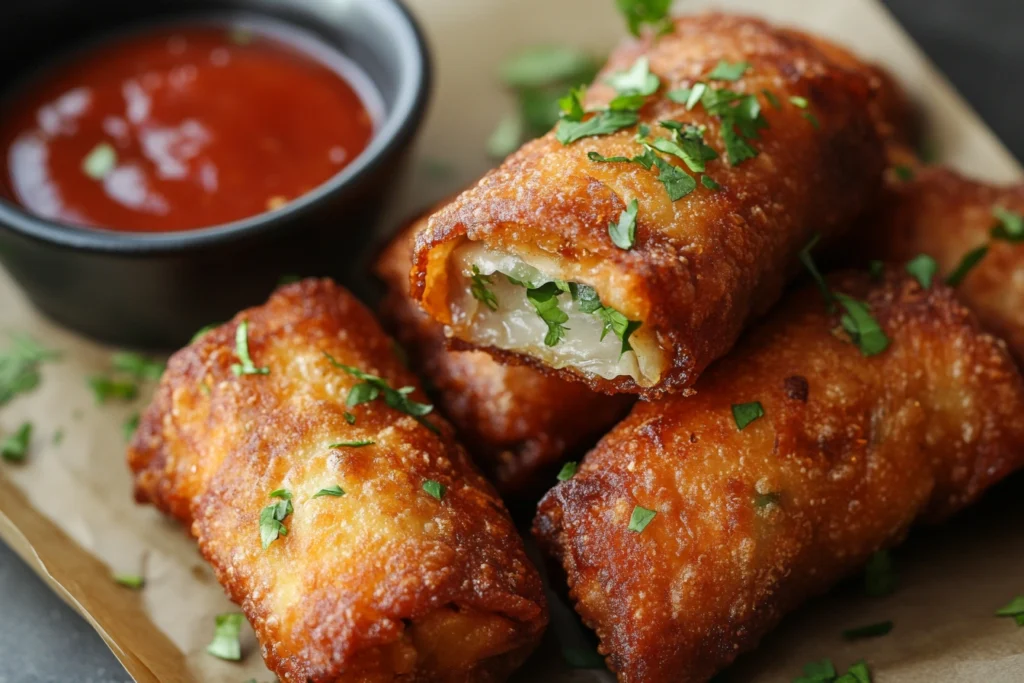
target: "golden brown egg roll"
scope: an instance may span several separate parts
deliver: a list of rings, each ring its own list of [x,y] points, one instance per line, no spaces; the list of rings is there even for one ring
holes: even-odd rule
[[[231,599],[240,605],[255,630],[267,666],[285,682],[501,681],[524,659],[538,641],[548,619],[541,582],[499,497],[474,467],[442,417],[425,413],[425,395],[394,353],[392,341],[355,297],[328,280],[308,280],[281,288],[263,305],[243,312],[174,355],[128,451],[139,501],[152,503],[188,526]]]
[[[981,331],[975,319],[946,286],[923,290],[913,278],[893,268],[876,284],[865,274],[843,274],[830,280],[832,289],[865,301],[890,342],[887,349],[869,358],[847,339],[839,313],[830,313],[815,289],[793,293],[728,356],[703,375],[695,395],[641,403],[588,454],[574,478],[555,487],[542,501],[534,526],[537,539],[565,570],[577,611],[600,638],[600,650],[623,683],[691,683],[706,680],[756,643],[789,611],[861,567],[873,552],[899,542],[914,522],[941,520],[975,500],[988,487],[1024,462],[1024,385],[1002,342]]]
[[[423,312],[408,290],[411,255],[416,233],[426,225],[425,215],[413,221],[394,238],[376,262],[376,273],[388,289],[380,309],[381,318],[407,351],[414,368],[427,379],[429,391],[438,409],[455,425],[461,441],[504,495],[526,495],[548,489],[560,464],[568,458],[581,455],[628,412],[634,397],[627,395],[609,396],[591,391],[584,385],[540,372],[529,366],[503,365],[484,352],[448,350],[442,326]]]
[[[753,18],[708,14],[676,19],[671,34],[627,44],[615,52],[585,97],[586,114],[566,99],[567,116],[552,133],[527,144],[432,218],[418,237],[411,280],[413,296],[462,343],[512,362],[527,362],[605,392],[636,392],[648,398],[688,388],[708,364],[731,348],[747,321],[771,307],[796,269],[798,252],[817,231],[828,241],[841,233],[876,199],[881,187],[884,151],[873,125],[870,82],[864,73],[835,62],[812,41]],[[572,139],[587,130],[632,120],[636,122],[610,134]],[[617,110],[653,86],[658,88],[634,114]]]
[[[1024,215],[1024,185],[998,186],[970,180],[947,168],[918,165],[903,156],[902,179],[893,174],[879,217],[870,225],[860,252],[867,257],[903,263],[925,253],[937,261],[939,278],[950,277],[973,251],[987,246],[987,250],[957,286],[958,294],[988,330],[1005,339],[1019,363],[1024,364],[1024,222],[1017,228],[1018,234],[992,238],[994,229],[999,233],[1002,218],[1012,222]]]

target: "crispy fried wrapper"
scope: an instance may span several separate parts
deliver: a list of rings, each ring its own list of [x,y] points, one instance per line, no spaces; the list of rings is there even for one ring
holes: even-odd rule
[[[789,297],[765,324],[753,329],[737,349],[703,376],[694,397],[640,403],[586,458],[575,477],[553,489],[541,503],[534,532],[548,553],[564,568],[578,613],[597,633],[609,665],[624,683],[694,682],[706,680],[760,640],[787,612],[861,567],[873,552],[899,542],[914,522],[941,520],[977,499],[985,489],[1024,463],[1024,384],[1002,343],[985,333],[948,287],[924,290],[910,277],[892,268],[877,285],[860,273],[831,278],[832,289],[867,302],[891,343],[882,353],[867,358],[847,337],[838,312],[830,313],[814,288]],[[630,529],[638,505],[655,513],[641,533]],[[764,415],[739,428],[753,413],[742,405],[759,402]]]
[[[588,110],[607,107],[617,92],[606,80],[646,59],[662,86],[640,110],[638,123],[648,127],[650,136],[667,139],[672,133],[659,122],[670,121],[706,127],[702,138],[717,154],[702,173],[691,171],[678,157],[661,153],[662,161],[692,178],[696,189],[673,202],[657,165],[650,169],[639,163],[594,161],[588,154],[630,158],[645,152],[636,139],[639,125],[563,145],[553,132],[526,145],[430,219],[428,229],[418,234],[411,281],[413,294],[432,317],[448,325],[456,339],[511,362],[529,363],[605,392],[639,393],[647,398],[686,391],[709,363],[729,350],[748,321],[773,305],[796,268],[798,252],[816,232],[828,241],[845,231],[879,194],[885,155],[875,124],[875,91],[868,74],[833,58],[814,40],[747,17],[708,14],[677,19],[670,35],[631,42],[616,51],[585,97]],[[758,156],[731,159],[724,142],[722,120],[701,105],[688,108],[676,91],[704,82],[722,60],[750,65],[736,80],[711,80],[711,86],[757,96],[741,106],[755,108],[765,123],[749,141]],[[561,286],[553,296],[564,317],[564,334],[557,339],[537,306],[543,305],[551,318],[551,300],[531,301],[528,288],[541,289]],[[629,250],[613,243],[609,225],[618,224],[633,199],[637,202],[635,241]],[[601,313],[586,305],[580,286],[598,297]],[[613,315],[620,316],[618,328],[608,324]]]
[[[1024,363],[1024,232],[993,238],[992,231],[1000,225],[1000,209],[1019,216],[1024,215],[1024,185],[996,186],[970,180],[950,169],[920,165],[905,150],[895,157],[899,171],[893,171],[880,215],[871,222],[859,251],[864,257],[902,263],[922,254],[931,255],[938,264],[937,278],[947,278],[958,269],[971,251],[987,246],[987,251],[957,286],[958,293],[987,329],[1004,338],[1019,363]]]
[[[416,233],[427,225],[425,215],[404,228],[392,241],[376,263],[376,273],[388,289],[380,310],[381,317],[405,348],[415,368],[425,377],[436,406],[454,424],[462,442],[504,495],[538,494],[550,486],[562,461],[581,455],[626,414],[634,399],[629,395],[609,396],[591,391],[585,385],[544,373],[529,366],[501,364],[485,352],[448,350],[442,325],[425,314],[408,292],[411,255]]]
[[[328,280],[308,280],[281,288],[263,305],[243,312],[174,355],[128,452],[139,501],[150,502],[188,526],[230,597],[240,605],[255,630],[268,667],[285,682],[384,681],[501,681],[524,659],[539,639],[548,618],[540,580],[499,497],[473,466],[444,419],[434,414],[411,416],[426,397],[394,353],[393,344],[367,310],[350,294]],[[288,506],[278,528],[268,506]],[[340,364],[381,379],[357,377]],[[277,531],[267,543],[265,526]],[[244,320],[248,335],[237,333]]]

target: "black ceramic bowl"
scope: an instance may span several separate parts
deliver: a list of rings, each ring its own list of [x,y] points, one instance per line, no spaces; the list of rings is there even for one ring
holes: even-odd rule
[[[136,347],[169,348],[184,344],[199,327],[225,319],[242,308],[262,302],[283,275],[332,275],[344,283],[356,258],[370,239],[371,228],[424,113],[430,80],[429,58],[419,28],[397,0],[71,0],[10,0],[0,3],[0,92],[5,92],[39,64],[96,37],[137,25],[192,18],[273,18],[306,29],[356,62],[375,83],[384,101],[384,117],[366,151],[332,178],[279,210],[222,225],[176,233],[127,233],[68,226],[37,217],[0,198],[0,260],[38,309],[56,321],[104,342]]]

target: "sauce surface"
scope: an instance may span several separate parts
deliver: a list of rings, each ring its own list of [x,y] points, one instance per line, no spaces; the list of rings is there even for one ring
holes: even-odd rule
[[[157,28],[96,45],[32,79],[0,107],[0,143],[5,154],[0,194],[42,217],[78,225],[133,232],[166,232],[203,228],[273,210],[318,186],[356,158],[370,141],[379,104],[367,78],[339,54],[302,33],[293,41],[282,33],[221,25],[198,24]]]

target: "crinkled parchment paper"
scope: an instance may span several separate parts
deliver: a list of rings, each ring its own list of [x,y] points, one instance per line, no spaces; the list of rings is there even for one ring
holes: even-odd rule
[[[110,351],[79,338],[39,317],[4,273],[0,272],[0,330],[28,332],[47,346],[64,351],[62,362],[45,366],[42,386],[33,394],[17,398],[0,411],[0,434],[29,419],[37,426],[30,457],[23,465],[0,464],[0,534],[73,606],[91,622],[138,681],[211,681],[274,680],[262,665],[251,631],[243,634],[244,662],[223,662],[204,653],[217,613],[233,610],[184,531],[149,508],[134,505],[124,459],[123,420],[143,404],[96,406],[84,378],[106,368]],[[752,654],[742,658],[727,674],[726,681],[790,681],[807,661],[831,656],[842,667],[863,656],[872,664],[880,683],[1005,682],[1024,680],[1024,630],[992,612],[1024,588],[1024,481],[1018,475],[973,510],[941,528],[920,531],[896,554],[901,578],[899,591],[885,599],[865,599],[854,584],[842,588],[793,615]],[[390,226],[415,209],[471,182],[491,165],[484,152],[486,138],[512,103],[494,77],[501,59],[525,45],[569,43],[604,54],[625,34],[610,0],[410,0],[425,28],[435,55],[436,85],[430,117],[421,137],[415,162],[381,225]],[[1017,163],[948,86],[875,0],[731,0],[720,2],[680,2],[679,10],[692,11],[711,5],[759,13],[833,37],[891,68],[928,113],[928,134],[942,161],[986,179],[1009,181],[1020,175]],[[558,647],[587,644],[567,608],[556,603],[553,623],[544,646],[518,677],[523,681],[610,681],[606,673],[564,670]],[[884,638],[846,644],[839,635],[843,629],[891,618],[896,629]],[[138,593],[114,584],[110,573],[145,573],[146,588]],[[66,434],[58,446],[51,437],[58,428]]]

